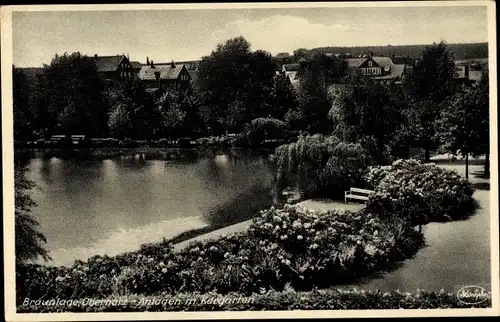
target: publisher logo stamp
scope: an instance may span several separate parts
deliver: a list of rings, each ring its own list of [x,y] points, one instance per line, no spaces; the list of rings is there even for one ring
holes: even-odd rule
[[[460,302],[471,305],[482,303],[488,299],[489,295],[487,291],[484,287],[475,285],[471,285],[469,286],[464,286],[460,288],[457,292],[457,297]]]

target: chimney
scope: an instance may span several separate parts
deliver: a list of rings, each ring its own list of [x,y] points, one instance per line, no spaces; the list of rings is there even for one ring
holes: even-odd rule
[[[147,55],[146,65],[150,65],[149,57]]]
[[[153,60],[151,60],[151,65],[150,63],[151,68],[155,68]]]
[[[176,68],[176,67],[173,60],[172,61],[170,67],[172,68]]]
[[[98,57],[98,55],[96,54],[94,54],[94,58],[97,59]]]

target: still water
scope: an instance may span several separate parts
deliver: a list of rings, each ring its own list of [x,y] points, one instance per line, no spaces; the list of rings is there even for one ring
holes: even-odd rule
[[[202,228],[211,225],[231,224],[250,218],[259,210],[268,207],[272,202],[273,169],[265,155],[217,154],[188,161],[149,160],[142,155],[132,155],[100,160],[87,160],[55,158],[31,158],[28,162],[27,178],[32,180],[40,187],[31,193],[38,206],[33,210],[40,224],[40,231],[47,237],[47,247],[53,260],[50,264],[57,265],[72,264],[75,259],[85,259],[96,254],[114,255],[127,251],[138,249],[141,244],[171,238],[185,231]]]

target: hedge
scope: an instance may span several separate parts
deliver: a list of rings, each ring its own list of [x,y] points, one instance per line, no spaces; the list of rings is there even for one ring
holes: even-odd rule
[[[140,312],[193,311],[252,311],[275,310],[343,310],[384,309],[426,309],[469,308],[491,308],[491,292],[487,293],[483,302],[474,305],[461,302],[456,294],[443,291],[437,292],[428,292],[420,290],[414,293],[395,292],[367,291],[331,289],[325,290],[315,290],[307,292],[296,292],[292,290],[280,292],[271,291],[264,294],[254,294],[250,296],[243,296],[237,293],[233,293],[223,296],[214,293],[204,294],[178,294],[174,296],[142,296],[138,295],[120,296],[112,296],[105,299],[99,304],[90,300],[85,305],[81,304],[55,303],[55,305],[32,304],[17,306],[17,313],[25,313],[38,312],[42,313],[57,312]]]

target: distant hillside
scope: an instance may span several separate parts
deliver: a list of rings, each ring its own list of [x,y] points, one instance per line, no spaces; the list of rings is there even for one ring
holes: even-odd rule
[[[393,46],[390,45],[386,46],[371,46],[349,47],[325,47],[315,48],[310,50],[311,53],[317,52],[342,53],[349,53],[353,56],[357,56],[366,54],[371,51],[376,56],[384,56],[391,57],[392,55],[401,56],[408,55],[414,57],[414,58],[419,57],[427,45],[407,45]],[[473,43],[469,44],[447,44],[449,51],[455,54],[455,59],[458,60],[469,59],[484,58],[488,58],[488,43]]]

